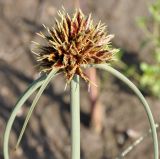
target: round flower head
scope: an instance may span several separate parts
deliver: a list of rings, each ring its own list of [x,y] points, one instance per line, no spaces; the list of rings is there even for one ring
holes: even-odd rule
[[[98,24],[94,25],[90,15],[86,17],[79,8],[79,11],[77,9],[72,19],[64,10],[61,13],[59,10],[58,14],[61,21],[55,20],[55,27],[49,28],[44,26],[48,33],[49,34],[45,35],[41,32],[37,34],[47,41],[47,46],[39,45],[38,53],[36,53],[38,62],[40,67],[41,71],[48,73],[55,67],[57,67],[64,71],[67,81],[70,82],[74,75],[77,74],[86,81],[90,81],[82,70],[81,66],[84,64],[92,64],[107,63],[114,59],[114,55],[117,51],[117,49],[112,49],[110,45],[110,41],[113,37],[113,35],[107,35],[106,30],[106,26],[100,22]]]

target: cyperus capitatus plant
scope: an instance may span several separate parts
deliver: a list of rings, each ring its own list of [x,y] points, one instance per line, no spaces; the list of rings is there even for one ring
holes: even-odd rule
[[[105,25],[100,22],[98,24],[94,24],[93,20],[91,19],[91,15],[85,16],[80,9],[75,12],[72,18],[67,14],[65,10],[58,12],[60,20],[55,20],[55,27],[49,28],[44,25],[47,31],[47,34],[41,32],[37,34],[46,40],[46,45],[44,45],[34,42],[37,46],[37,48],[34,52],[41,72],[45,72],[45,75],[43,75],[31,84],[29,87],[19,99],[15,106],[7,124],[4,136],[4,158],[9,159],[8,148],[9,137],[11,129],[17,113],[21,108],[25,101],[39,88],[39,90],[35,97],[31,106],[28,113],[21,131],[16,147],[18,147],[25,129],[32,113],[41,95],[52,78],[59,72],[64,72],[66,78],[66,82],[68,85],[71,81],[71,123],[72,127],[71,134],[72,146],[71,155],[72,159],[80,159],[80,112],[79,108],[80,104],[79,99],[80,99],[79,88],[79,76],[87,82],[92,84],[92,81],[87,77],[82,69],[84,69],[87,67],[93,67],[105,70],[109,72],[117,77],[128,85],[138,96],[144,106],[146,112],[148,117],[151,128],[154,145],[154,155],[155,159],[158,159],[158,146],[156,129],[154,120],[152,114],[148,105],[145,99],[138,89],[135,86],[135,85],[119,72],[110,66],[109,67],[109,62],[114,59],[114,54],[118,52],[118,50],[113,48],[110,41],[113,37],[113,35],[108,35]]]

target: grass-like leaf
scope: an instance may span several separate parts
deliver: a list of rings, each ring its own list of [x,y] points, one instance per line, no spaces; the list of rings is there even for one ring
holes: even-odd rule
[[[97,64],[93,65],[87,65],[89,66],[105,70],[107,71],[118,78],[131,88],[131,89],[137,96],[140,100],[143,105],[145,110],[150,124],[151,132],[153,140],[154,148],[154,159],[158,159],[159,158],[158,141],[156,129],[156,126],[152,113],[148,104],[141,92],[139,90],[131,81],[118,71],[111,67],[107,64]]]
[[[19,145],[25,130],[29,120],[36,105],[40,97],[47,86],[48,84],[55,75],[58,70],[59,69],[53,69],[48,75],[46,79],[44,81],[37,94],[33,101],[31,106],[27,115],[24,123],[19,136],[18,139],[16,146],[16,150],[17,149]]]
[[[15,105],[10,117],[7,123],[6,128],[4,133],[3,146],[4,159],[9,159],[8,147],[9,139],[10,134],[12,126],[17,114],[25,102],[33,93],[34,92],[41,86],[46,78],[46,76],[43,76],[39,78],[32,83],[28,88],[21,96]]]

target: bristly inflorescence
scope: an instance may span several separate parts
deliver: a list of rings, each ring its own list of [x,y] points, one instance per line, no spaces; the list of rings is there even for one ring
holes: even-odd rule
[[[90,15],[86,17],[79,8],[75,13],[72,18],[63,10],[61,13],[59,10],[58,14],[61,21],[55,20],[55,27],[49,28],[44,26],[48,33],[45,35],[41,32],[37,34],[46,40],[47,44],[48,45],[44,46],[39,44],[38,53],[35,53],[37,56],[38,65],[40,66],[40,70],[44,72],[48,73],[55,67],[57,67],[64,71],[67,81],[70,82],[74,75],[77,74],[86,81],[90,81],[82,70],[81,66],[85,64],[91,64],[108,63],[114,59],[114,54],[119,50],[111,48],[110,41],[113,37],[113,35],[107,35],[106,26],[100,22],[98,24],[94,25]]]

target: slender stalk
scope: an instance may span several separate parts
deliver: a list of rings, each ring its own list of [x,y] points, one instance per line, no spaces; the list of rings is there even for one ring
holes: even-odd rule
[[[80,159],[80,99],[79,82],[79,76],[75,74],[71,82],[71,143],[71,159]],[[79,0],[72,0],[74,8],[78,8],[80,7]]]
[[[101,69],[105,70],[112,74],[118,78],[130,87],[138,97],[143,105],[145,110],[150,124],[153,141],[154,147],[154,159],[158,159],[159,158],[158,141],[156,129],[156,124],[155,124],[153,116],[149,106],[147,102],[144,97],[136,86],[128,79],[122,74],[113,68],[109,66],[106,64],[99,64],[95,65],[88,65],[91,66]]]
[[[71,82],[71,138],[72,142],[71,151],[71,159],[80,159],[80,100],[79,83],[79,77],[78,75],[74,75],[74,76]]]

